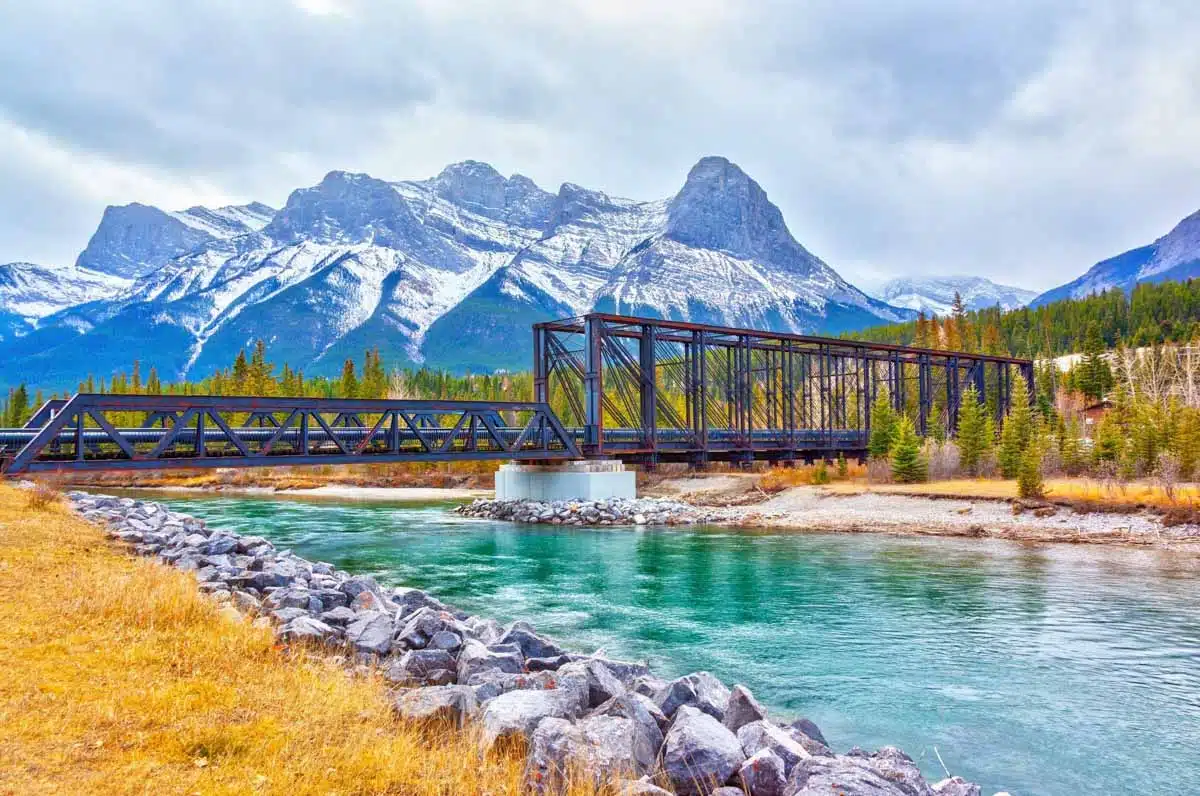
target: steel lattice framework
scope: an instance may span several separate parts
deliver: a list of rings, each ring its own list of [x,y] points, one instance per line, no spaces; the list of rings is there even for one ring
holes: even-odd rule
[[[585,456],[613,456],[642,462],[685,461],[698,465],[712,459],[746,462],[755,459],[788,461],[838,455],[864,457],[870,430],[872,401],[884,389],[895,409],[914,415],[921,434],[938,421],[954,432],[964,391],[973,384],[980,402],[990,405],[999,420],[1010,406],[1015,376],[1032,392],[1032,360],[871,343],[598,313],[534,325],[535,400],[552,405],[570,428],[579,427]]]
[[[0,429],[0,471],[10,475],[40,471],[138,469],[505,459],[533,462],[608,456],[649,464],[672,460],[701,465],[710,460],[744,462],[866,456],[873,400],[884,390],[895,409],[913,416],[921,433],[937,422],[952,433],[968,386],[1001,418],[1010,406],[1016,379],[1032,392],[1033,364],[1027,359],[907,347],[605,314],[534,324],[534,402],[371,400],[258,397],[104,395],[85,394],[45,403],[23,429]]]
[[[574,459],[582,457],[573,438],[546,404],[530,403],[454,401],[358,400],[246,397],[108,395],[81,394],[65,401],[48,401],[23,429],[0,430],[0,463],[7,475],[41,471],[143,469],[503,459],[522,460]]]

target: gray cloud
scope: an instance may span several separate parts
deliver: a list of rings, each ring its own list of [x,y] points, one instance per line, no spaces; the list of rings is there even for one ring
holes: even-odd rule
[[[649,198],[672,194],[695,159],[714,152],[735,159],[764,185],[801,241],[851,278],[888,274],[970,272],[1038,288],[1063,282],[1102,257],[1148,241],[1200,205],[1200,109],[1199,10],[1187,0],[1144,2],[1056,0],[984,4],[931,0],[873,0],[636,2],[433,0],[116,1],[100,4],[45,0],[0,9],[0,260],[71,261],[106,204],[137,200],[170,206],[255,198],[275,204],[333,167],[363,170],[385,178],[427,177],[452,160],[479,157],[553,187],[566,179],[624,195]]]

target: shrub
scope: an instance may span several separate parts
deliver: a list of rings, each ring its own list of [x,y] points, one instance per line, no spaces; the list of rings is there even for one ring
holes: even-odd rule
[[[1040,498],[1044,496],[1044,486],[1042,470],[1042,455],[1041,446],[1035,442],[1027,446],[1020,459],[1020,465],[1017,478],[1018,493],[1020,497],[1030,499]]]
[[[837,460],[837,475],[839,479],[847,479],[849,476],[849,465],[844,453],[839,453]]]
[[[931,480],[946,480],[954,478],[960,475],[962,470],[959,448],[953,443],[946,441],[939,442],[928,439],[925,444],[925,455],[928,462],[928,475]]]
[[[920,442],[910,419],[903,416],[897,425],[895,439],[891,457],[891,473],[893,480],[899,483],[918,483],[928,480],[928,464],[922,453]]]
[[[61,502],[61,494],[51,486],[46,484],[38,483],[27,490],[26,501],[26,506],[31,509],[36,510],[44,510]]]
[[[822,485],[829,484],[832,480],[826,463],[824,459],[820,459],[816,463],[812,473],[812,483],[815,485]]]

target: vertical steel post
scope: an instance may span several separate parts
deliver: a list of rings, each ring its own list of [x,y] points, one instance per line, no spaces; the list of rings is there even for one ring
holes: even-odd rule
[[[585,448],[589,453],[600,454],[603,449],[603,346],[604,327],[602,318],[594,316],[585,316],[585,373],[584,386],[586,411],[584,441]]]
[[[640,395],[641,428],[643,444],[657,452],[657,432],[656,428],[657,406],[655,327],[651,324],[643,324],[639,341]]]
[[[534,324],[533,329],[533,354],[534,400],[543,403],[548,402],[548,370],[546,358],[546,348],[545,339],[547,332],[540,324]]]

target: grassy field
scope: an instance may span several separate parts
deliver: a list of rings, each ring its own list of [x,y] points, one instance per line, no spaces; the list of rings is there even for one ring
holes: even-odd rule
[[[58,501],[32,507],[28,492],[0,485],[0,676],[0,793],[361,794],[511,794],[521,792],[523,761],[511,758],[481,758],[472,731],[405,725],[393,719],[383,682],[372,676],[355,677],[322,656],[275,646],[271,632],[230,616],[197,591],[190,576],[129,555],[104,539],[98,529],[71,516]],[[577,794],[595,792],[586,784],[573,790]]]

